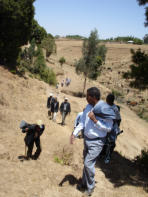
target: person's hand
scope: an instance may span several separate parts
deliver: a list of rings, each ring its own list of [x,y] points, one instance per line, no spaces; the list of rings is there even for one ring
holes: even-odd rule
[[[75,139],[75,136],[72,134],[70,137],[70,144],[73,144]]]
[[[36,131],[35,133],[35,138],[37,138],[38,137],[38,133]]]
[[[25,128],[25,131],[28,132],[30,130],[27,128]]]
[[[89,112],[88,117],[95,123],[97,123],[97,120],[93,112]]]

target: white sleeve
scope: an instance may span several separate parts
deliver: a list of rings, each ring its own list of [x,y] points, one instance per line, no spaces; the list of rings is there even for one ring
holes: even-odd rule
[[[89,106],[90,105],[87,105],[80,119],[80,122],[79,123],[75,128],[73,132],[73,134],[76,138],[77,137],[80,131],[84,129],[84,128],[86,117],[87,112],[90,111]]]
[[[75,120],[74,127],[75,128],[77,126],[80,116],[79,114],[78,114]]]
[[[100,130],[101,128],[102,131],[109,132],[112,130],[113,124],[113,120],[98,120],[96,124],[96,127]]]
[[[79,133],[84,127],[82,122],[80,122],[76,127],[73,132],[73,134],[76,138],[77,137]]]

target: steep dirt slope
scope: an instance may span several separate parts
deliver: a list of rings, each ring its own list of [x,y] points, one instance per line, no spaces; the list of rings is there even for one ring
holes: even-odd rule
[[[74,68],[66,64],[63,67],[62,71],[57,61],[61,54],[58,47],[58,57],[52,56],[48,65],[52,67],[62,74],[57,76],[60,81],[67,76],[72,78],[71,85],[58,90],[51,86],[35,79],[27,78],[21,78],[8,72],[5,68],[0,67],[0,142],[0,196],[22,197],[65,197],[69,195],[73,197],[83,197],[82,193],[76,190],[76,184],[81,176],[83,165],[82,155],[83,145],[83,140],[77,139],[72,147],[69,143],[69,137],[72,131],[73,123],[77,113],[82,110],[86,103],[85,98],[80,98],[72,96],[71,92],[77,92],[82,90],[83,86],[83,80],[82,76],[77,76],[74,71]],[[132,161],[133,158],[140,153],[141,149],[148,146],[148,134],[147,130],[148,124],[139,118],[125,105],[120,104],[121,108],[122,121],[121,128],[125,131],[122,135],[118,137],[117,145],[110,165],[106,165],[102,162],[97,162],[96,169],[96,188],[93,196],[96,197],[100,196],[105,197],[116,197],[120,196],[125,197],[144,197],[148,196],[144,189],[147,183],[147,178],[140,172]],[[19,128],[20,121],[25,120],[33,124],[37,119],[42,119],[46,126],[45,132],[41,137],[43,151],[38,161],[28,161],[20,162],[18,156],[24,155],[24,137]],[[71,104],[72,110],[71,114],[67,117],[65,127],[60,126],[61,118],[60,114],[58,114],[56,123],[48,119],[46,105],[47,97],[51,91],[57,96],[60,103],[62,102],[65,96],[68,97]],[[107,87],[97,82],[87,82],[87,88],[91,86],[97,85],[101,90],[103,97],[110,91]],[[61,165],[58,159],[63,157],[68,165]],[[73,50],[71,58],[77,58]],[[68,45],[66,54],[72,50]],[[60,182],[62,187],[59,186]]]

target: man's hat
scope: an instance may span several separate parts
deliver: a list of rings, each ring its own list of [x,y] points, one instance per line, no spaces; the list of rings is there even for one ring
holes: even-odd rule
[[[64,100],[68,100],[67,96]]]
[[[42,120],[37,120],[36,123],[41,129],[42,124],[43,124]]]
[[[50,96],[53,96],[53,93],[50,93]]]

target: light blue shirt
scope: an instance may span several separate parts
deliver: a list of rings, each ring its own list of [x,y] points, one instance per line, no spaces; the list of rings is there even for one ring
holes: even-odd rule
[[[77,127],[74,129],[73,134],[76,138],[77,137],[79,132],[83,129],[84,129],[84,136],[85,136],[90,139],[94,139],[98,137],[102,138],[105,137],[106,137],[107,133],[111,131],[113,124],[113,120],[111,119],[103,119],[99,117],[96,117],[97,121],[98,120],[96,124],[88,117],[88,114],[91,110],[92,112],[93,106],[89,104],[88,104],[85,109],[81,118],[81,120]]]

